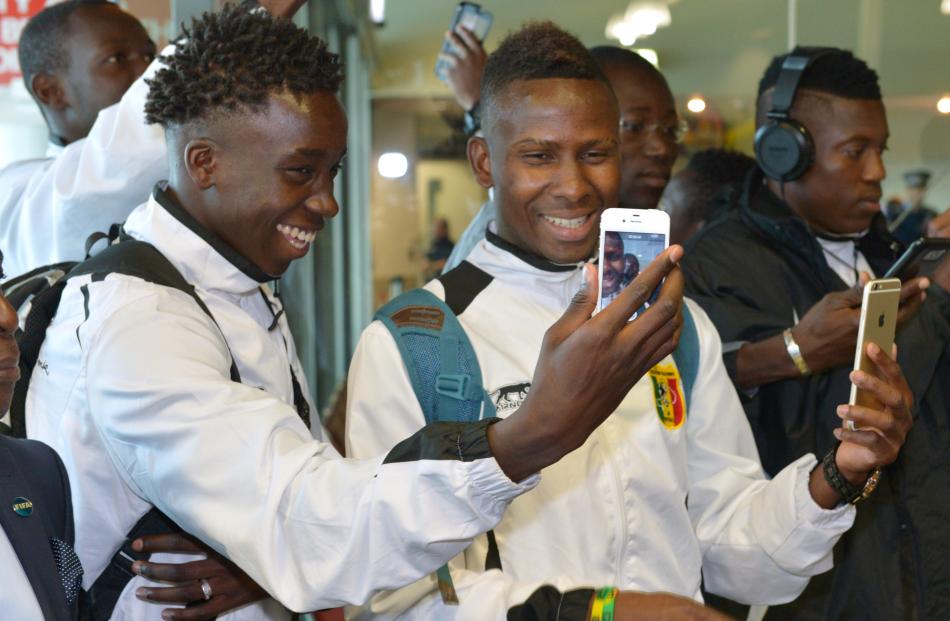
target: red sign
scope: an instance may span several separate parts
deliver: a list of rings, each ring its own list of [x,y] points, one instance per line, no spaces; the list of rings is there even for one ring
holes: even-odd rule
[[[17,54],[18,42],[23,29],[30,18],[44,8],[48,4],[47,0],[0,0],[0,85],[5,85],[21,75]]]

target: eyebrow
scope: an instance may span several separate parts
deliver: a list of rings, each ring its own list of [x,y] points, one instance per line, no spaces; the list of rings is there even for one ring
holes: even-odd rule
[[[297,148],[294,153],[310,158],[319,158],[327,155],[327,150],[318,148]],[[339,158],[342,159],[347,155],[347,150],[345,149]]]
[[[526,146],[535,146],[545,148],[558,148],[561,144],[555,141],[527,138],[515,143],[511,146],[517,147]],[[618,145],[619,141],[612,137],[608,138],[604,137],[588,141],[582,144],[582,148],[586,148],[599,145],[614,146]]]

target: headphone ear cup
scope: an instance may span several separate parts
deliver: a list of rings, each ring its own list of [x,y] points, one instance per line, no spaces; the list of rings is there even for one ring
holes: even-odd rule
[[[801,176],[812,165],[814,154],[813,143],[805,127],[789,118],[785,120],[772,120],[757,130],[754,143],[756,159],[760,167],[767,177],[783,182],[793,181]]]

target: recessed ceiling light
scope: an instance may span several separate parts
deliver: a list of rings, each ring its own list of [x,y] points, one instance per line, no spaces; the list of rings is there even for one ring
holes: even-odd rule
[[[404,177],[408,170],[408,160],[406,156],[399,152],[388,152],[380,155],[377,165],[378,171],[381,176],[392,179]]]
[[[702,112],[706,109],[706,103],[703,98],[698,96],[693,96],[687,103],[687,109],[692,112],[698,114]]]
[[[950,114],[950,96],[943,96],[937,103],[937,109],[940,113],[945,114]]]

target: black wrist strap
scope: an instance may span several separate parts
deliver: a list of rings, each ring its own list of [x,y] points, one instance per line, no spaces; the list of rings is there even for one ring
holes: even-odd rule
[[[840,441],[835,443],[834,447],[823,457],[822,462],[823,475],[827,483],[841,495],[845,502],[852,504],[860,498],[864,492],[865,487],[852,485],[841,473],[836,464],[836,456],[837,450],[840,445]]]

